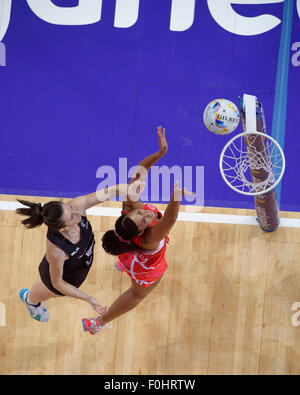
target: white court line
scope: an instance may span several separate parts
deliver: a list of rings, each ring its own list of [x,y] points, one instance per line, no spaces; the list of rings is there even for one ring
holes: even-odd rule
[[[250,225],[254,225],[257,227],[258,223],[255,216],[230,215],[224,214],[195,213],[189,212],[179,212],[178,221],[196,222],[211,223],[229,224]],[[103,216],[116,217],[120,216],[120,208],[100,207],[94,207],[87,210],[87,215]],[[288,218],[280,218],[280,227],[296,228],[300,228],[300,219]],[[20,203],[11,201],[0,201],[0,210],[13,211],[20,207],[24,207]]]

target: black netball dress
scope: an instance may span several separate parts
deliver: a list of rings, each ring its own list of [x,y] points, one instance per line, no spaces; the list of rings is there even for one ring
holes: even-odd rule
[[[72,243],[59,232],[53,232],[48,229],[47,236],[48,239],[59,248],[65,252],[70,257],[64,262],[63,275],[62,277],[64,281],[78,288],[84,281],[92,265],[95,241],[90,222],[87,220],[86,216],[82,216],[82,220],[79,224],[81,236],[79,243],[75,244]],[[47,260],[45,255],[39,266],[39,272],[42,281],[47,288],[56,294],[64,296],[63,294],[53,287],[51,280],[49,268],[49,263]]]

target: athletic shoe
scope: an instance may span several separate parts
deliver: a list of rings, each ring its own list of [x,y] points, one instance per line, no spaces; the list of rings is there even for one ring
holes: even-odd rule
[[[40,322],[48,322],[49,320],[49,315],[45,306],[41,303],[40,303],[36,306],[32,305],[27,302],[27,297],[29,293],[29,289],[24,288],[20,290],[19,295],[19,296],[21,300],[25,305],[26,306],[30,316],[34,319]]]
[[[88,331],[89,333],[93,335],[98,333],[104,329],[104,327],[106,327],[111,328],[112,326],[111,322],[108,323],[103,326],[100,325],[100,317],[95,317],[97,318],[83,319],[82,318],[82,322],[84,331]]]

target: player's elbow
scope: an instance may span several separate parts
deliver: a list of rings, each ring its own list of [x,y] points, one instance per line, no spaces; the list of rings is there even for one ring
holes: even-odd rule
[[[178,213],[174,213],[174,214],[167,216],[164,217],[163,220],[165,222],[165,226],[169,228],[170,229],[174,226],[177,221],[178,215]]]
[[[166,219],[164,222],[162,230],[163,232],[161,233],[165,236],[164,237],[168,235],[168,234],[176,223],[177,219],[177,218],[173,217],[173,218]]]
[[[63,292],[63,288],[64,280],[63,282],[62,278],[51,278],[51,280],[53,287],[59,291],[59,292]]]

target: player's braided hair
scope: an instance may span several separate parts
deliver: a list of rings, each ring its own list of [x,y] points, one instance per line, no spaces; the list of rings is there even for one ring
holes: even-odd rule
[[[141,249],[138,245],[131,241],[133,239],[138,235],[139,231],[137,226],[134,221],[129,218],[125,215],[121,215],[118,219],[115,224],[115,230],[110,230],[105,233],[102,238],[102,246],[105,251],[109,254],[114,255],[120,255],[124,253]]]

